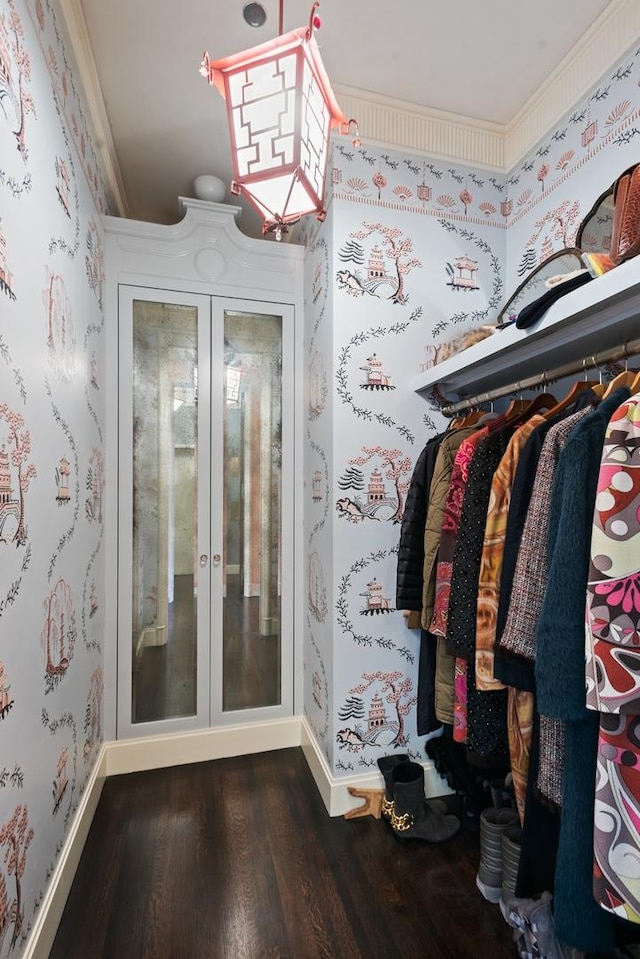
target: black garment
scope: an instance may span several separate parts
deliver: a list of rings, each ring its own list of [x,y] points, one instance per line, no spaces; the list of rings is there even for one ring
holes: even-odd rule
[[[438,450],[445,433],[443,433],[429,439],[416,462],[410,483],[402,519],[397,564],[396,599],[396,609],[421,611],[422,605],[424,551],[424,535],[429,492]]]
[[[454,655],[470,660],[475,658],[476,613],[479,577],[485,529],[493,475],[503,456],[513,432],[513,426],[506,424],[493,431],[479,443],[470,464],[456,543],[454,552],[447,629],[447,647]]]
[[[516,895],[521,898],[537,898],[545,891],[554,892],[555,874],[560,825],[560,810],[555,810],[547,803],[543,803],[536,788],[539,765],[539,746],[540,726],[539,715],[536,707],[534,714],[530,759],[525,804],[526,812],[522,829],[521,848],[516,889]],[[532,664],[525,664],[528,669],[533,672]]]
[[[470,464],[453,561],[447,631],[447,646],[458,656],[470,661],[467,680],[467,756],[474,765],[493,766],[508,761],[509,753],[507,734],[507,690],[478,691],[475,686],[475,644],[478,585],[486,522],[493,476],[505,452],[514,428],[509,423],[497,429],[480,442]]]
[[[435,711],[435,684],[437,637],[423,629],[421,630],[418,677],[416,717],[417,721],[417,732],[419,736],[426,735],[440,728],[442,724],[437,718]]]
[[[557,284],[548,290],[537,299],[523,308],[517,317],[516,324],[517,328],[526,328],[534,324],[540,319],[553,303],[570,292],[589,282],[593,277],[586,271]]]

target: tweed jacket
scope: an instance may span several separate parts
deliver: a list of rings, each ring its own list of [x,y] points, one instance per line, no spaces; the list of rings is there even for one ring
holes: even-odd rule
[[[535,632],[548,578],[547,545],[549,517],[553,479],[559,457],[573,429],[590,411],[585,409],[559,422],[548,431],[538,462],[531,499],[525,521],[516,563],[506,625],[497,645],[511,653],[532,662],[535,658]]]

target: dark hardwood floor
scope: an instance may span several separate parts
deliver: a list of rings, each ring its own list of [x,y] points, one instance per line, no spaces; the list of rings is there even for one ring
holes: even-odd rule
[[[351,820],[328,817],[300,748],[110,778],[106,783],[49,959],[321,959],[513,959],[516,949],[498,907],[487,904],[475,887],[479,840],[465,833],[442,845],[397,842],[383,821],[367,817]]]

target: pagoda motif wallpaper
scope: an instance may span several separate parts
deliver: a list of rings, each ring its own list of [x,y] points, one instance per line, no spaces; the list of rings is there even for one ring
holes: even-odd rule
[[[31,932],[103,740],[104,548],[104,397],[100,388],[104,365],[104,270],[101,216],[110,206],[71,61],[62,40],[59,7],[48,0],[2,0],[0,7],[0,957],[20,954]]]
[[[415,464],[428,439],[447,425],[437,392],[424,400],[413,391],[416,378],[459,348],[463,337],[500,336],[493,329],[501,308],[525,277],[551,253],[574,244],[578,227],[599,196],[640,156],[640,49],[634,48],[507,174],[370,146],[353,147],[345,137],[334,139],[327,220],[319,226],[309,218],[295,238],[307,245],[305,318],[306,330],[307,437],[305,474],[308,595],[305,642],[305,715],[333,776],[346,778],[375,769],[378,756],[399,748],[424,761],[424,741],[417,738],[415,713],[420,638],[396,603],[397,552],[405,503]]]

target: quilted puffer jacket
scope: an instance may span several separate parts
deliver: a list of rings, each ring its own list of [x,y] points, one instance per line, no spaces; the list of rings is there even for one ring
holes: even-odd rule
[[[424,534],[430,483],[441,438],[440,434],[428,441],[416,462],[408,491],[402,520],[397,565],[396,600],[396,609],[414,611],[419,615],[409,618],[410,628],[420,628],[420,613],[422,605],[424,549]]]

